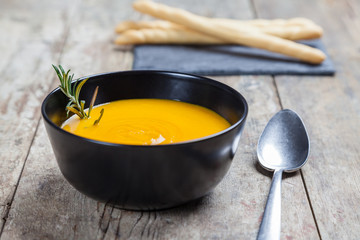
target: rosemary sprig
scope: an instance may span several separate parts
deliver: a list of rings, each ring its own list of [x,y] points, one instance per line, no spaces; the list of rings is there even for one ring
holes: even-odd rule
[[[79,97],[81,89],[88,79],[88,78],[81,81],[81,82],[77,81],[71,86],[74,74],[70,75],[71,70],[65,71],[61,65],[58,67],[52,65],[57,74],[60,81],[59,89],[69,98],[69,102],[66,106],[67,113],[72,112],[78,115],[82,119],[89,119],[91,111],[94,105],[98,91],[98,85],[96,88],[93,95],[89,106],[89,110],[86,112],[84,108],[85,106],[85,100],[79,100]],[[95,119],[94,125],[98,124],[103,115],[104,109],[102,109],[100,113],[100,117],[96,120]]]

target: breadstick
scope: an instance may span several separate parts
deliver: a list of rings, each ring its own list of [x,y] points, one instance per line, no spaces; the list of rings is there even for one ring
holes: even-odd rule
[[[224,44],[224,41],[210,36],[195,32],[190,30],[182,29],[141,29],[139,30],[128,30],[124,32],[116,38],[115,43],[119,45],[148,44]]]
[[[117,33],[121,33],[127,30],[133,29],[137,30],[146,28],[165,29],[174,29],[185,28],[181,26],[167,21],[159,20],[155,20],[157,21],[124,21],[116,25],[115,32]]]
[[[220,26],[210,21],[207,18],[196,15],[181,9],[174,8],[161,4],[145,0],[135,1],[133,6],[136,10],[153,16],[165,20],[182,25],[199,32],[230,42],[263,49],[282,54],[299,59],[306,62],[317,64],[321,63],[325,58],[324,53],[319,50],[287,40],[265,34],[258,31],[251,31],[235,29],[228,26]]]
[[[137,30],[133,29],[124,31],[121,35],[116,38],[115,44],[122,45],[145,44],[229,44],[229,42],[216,38],[184,28],[175,29],[169,28],[165,29],[151,28],[141,28]],[[281,35],[284,35],[284,32],[281,32]],[[290,34],[289,38],[293,37]],[[276,33],[274,29],[274,34]]]
[[[274,20],[263,20],[259,19],[255,20],[243,21],[231,19],[213,19],[214,22],[223,26],[230,26],[233,28],[239,29],[240,31],[246,27],[254,27],[261,32],[287,39],[292,40],[313,39],[322,37],[323,32],[322,28],[318,25],[314,24],[309,20],[297,18],[297,19],[284,20],[280,19]]]
[[[233,25],[244,24],[254,26],[259,28],[272,27],[295,27],[293,26],[300,27],[312,27],[316,28],[322,32],[322,28],[313,22],[309,19],[303,18],[279,19],[275,19],[269,20],[263,19],[241,20],[236,19],[220,18],[213,18],[214,21],[229,24],[235,24]]]
[[[320,38],[322,35],[322,30],[319,29],[314,26],[315,27],[309,26],[305,26],[299,27],[301,26],[281,27],[277,27],[273,26],[275,27],[268,27],[260,28],[259,30],[264,33],[279,37],[286,39],[295,41],[298,40],[313,39]]]
[[[311,39],[318,38],[322,36],[322,28],[314,24],[307,24],[304,22],[305,20],[300,21],[299,19],[299,24],[293,20],[298,20],[298,19],[280,20],[252,20],[246,21],[231,19],[219,19],[215,18],[210,20],[220,24],[224,24],[224,26],[231,26],[235,28],[239,28],[243,29],[246,27],[252,30],[251,28],[257,28],[255,29],[265,33],[283,38],[296,41],[296,40]],[[186,28],[177,24],[171,23],[167,21],[158,20],[156,21],[126,21],[122,22],[117,25],[115,30],[117,33],[121,33],[127,30],[133,29],[137,30],[146,28],[157,29],[186,29]],[[204,43],[208,43],[205,40]]]
[[[115,43],[119,45],[145,44],[229,44],[230,42],[226,41],[193,31],[185,28],[181,29],[175,29],[167,28],[169,29],[147,28],[141,29],[132,29],[124,31],[121,35],[116,38]],[[284,35],[283,31],[280,35]],[[293,37],[290,34],[289,38]],[[276,33],[274,29],[274,34]]]
[[[278,19],[268,20],[262,19],[244,20],[221,18],[214,18],[210,20],[220,23],[238,25],[249,25],[254,26],[259,28],[276,27],[281,27],[285,28],[292,27],[306,27],[304,28],[312,27],[318,31],[322,33],[323,32],[322,28],[310,20],[305,18],[293,18],[285,20],[286,19]],[[182,27],[182,26],[167,21],[161,20],[157,20],[153,21],[124,21],[118,24],[116,28],[116,32],[120,33],[126,30],[132,29],[153,28],[158,28],[165,29],[172,28],[170,29],[177,28]]]
[[[299,18],[293,18],[285,20],[286,19],[274,19],[270,20],[262,19],[257,19],[247,20],[243,21],[244,23],[259,27],[278,26],[284,27],[291,26],[319,26],[309,19],[305,18],[301,18],[297,17]],[[226,19],[222,18],[224,20],[230,20],[235,21],[231,19]]]

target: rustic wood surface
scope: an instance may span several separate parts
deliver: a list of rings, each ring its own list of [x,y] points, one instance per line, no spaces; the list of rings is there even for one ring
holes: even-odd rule
[[[282,108],[291,108],[301,115],[307,127],[311,140],[311,154],[308,164],[296,173],[285,175],[283,179],[282,239],[360,239],[360,169],[358,165],[360,157],[360,128],[360,59],[359,55],[360,25],[360,2],[356,0],[333,1],[323,0],[295,0],[291,1],[275,0],[226,0],[222,1],[162,0],[164,3],[210,17],[229,17],[238,19],[308,17],[323,27],[325,31],[323,41],[337,69],[335,77],[293,76],[228,76],[213,78],[229,85],[241,92],[248,101],[250,109],[247,123],[238,150],[228,174],[212,193],[197,201],[169,210],[152,212],[126,211],[95,201],[81,194],[66,182],[58,168],[40,116],[40,105],[46,94],[58,84],[50,64],[60,63],[75,70],[78,77],[96,73],[131,69],[133,58],[131,48],[117,48],[112,43],[115,24],[122,20],[150,18],[132,10],[130,0],[78,0],[74,1],[18,0],[0,0],[0,135],[0,239],[9,239],[255,239],[271,182],[271,174],[261,169],[257,164],[256,145],[260,134],[270,117]]]

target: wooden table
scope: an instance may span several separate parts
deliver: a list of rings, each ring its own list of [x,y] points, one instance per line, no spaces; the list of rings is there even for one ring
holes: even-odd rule
[[[282,239],[360,239],[360,120],[360,2],[356,0],[333,1],[329,0],[295,0],[291,1],[273,0],[209,0],[205,1],[179,0],[162,0],[162,2],[210,17],[225,17],[242,19],[307,17],[324,27],[323,41],[337,69],[335,77],[297,76],[218,76],[213,78],[229,85],[241,92],[248,101],[250,110],[239,148],[228,174],[212,193],[198,201],[177,208],[164,211],[138,212],[121,210],[93,200],[83,195],[68,184],[59,171],[40,115],[40,106],[43,98],[59,84],[50,65],[60,63],[74,71],[78,77],[98,73],[131,69],[133,57],[131,49],[119,50],[113,44],[115,23],[130,19],[136,20],[149,18],[132,10],[130,0],[66,0],[60,1],[38,0],[0,0],[0,186],[0,235],[2,239],[201,239],[255,239],[271,182],[271,174],[262,170],[257,164],[256,147],[258,138],[270,117],[283,108],[293,109],[301,115],[308,129],[311,141],[311,153],[308,163],[302,170],[283,177]]]

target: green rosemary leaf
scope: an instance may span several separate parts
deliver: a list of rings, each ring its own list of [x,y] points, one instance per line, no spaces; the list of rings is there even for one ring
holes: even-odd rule
[[[71,84],[72,83],[74,74],[73,74],[69,76],[69,83]],[[75,88],[74,87],[74,89],[75,89]],[[74,91],[73,90],[73,92],[74,92]]]
[[[99,86],[97,86],[94,91],[89,107],[89,109],[87,115],[90,116],[91,111],[94,105],[97,95]]]
[[[60,79],[61,77],[61,75],[59,70],[56,66],[52,64],[52,66],[56,72],[59,77]]]
[[[80,112],[76,109],[70,106],[66,107],[67,110],[76,114],[81,118],[83,118],[83,115],[80,113],[82,112]]]
[[[70,94],[73,96],[75,96],[76,86],[77,88],[78,82],[77,80],[76,83],[75,81],[71,90],[70,88]],[[76,101],[78,100],[77,98]]]
[[[62,66],[60,65],[59,64],[59,69],[60,69],[63,76],[65,75],[65,72]]]
[[[76,110],[76,111],[80,113],[79,108],[76,104],[72,103],[72,104],[69,105],[68,103],[68,106],[66,108],[68,112],[67,115],[69,115],[69,111],[71,111],[67,108],[69,107]],[[80,116],[84,116],[82,114],[78,114]],[[70,101],[69,103],[71,103]]]
[[[88,79],[89,78],[85,79],[78,84],[76,88],[75,96],[75,100],[76,98],[78,100],[80,92],[80,91],[82,87],[86,82]]]
[[[65,108],[66,109],[68,108],[66,107],[72,106],[73,107],[77,105],[75,105],[70,101],[69,101]]]
[[[65,108],[66,110],[67,117],[69,117],[70,110],[68,110],[68,107],[75,107],[71,105],[75,105],[70,101],[69,101]]]
[[[86,115],[84,111],[85,102],[86,101],[82,100],[80,102],[81,107],[80,111],[81,111],[83,115]]]
[[[72,95],[71,90],[71,83],[68,77],[68,74],[66,73],[64,73],[65,88],[66,92],[70,95]]]
[[[61,87],[64,88],[63,81],[63,79],[61,75],[60,71],[56,66],[52,65],[57,74],[58,77],[60,81]]]
[[[65,72],[61,65],[59,65],[60,70],[62,75],[62,80],[64,88],[64,89],[68,94],[68,90],[67,77]]]
[[[67,105],[71,107],[77,109],[79,107],[77,105],[71,102],[68,103],[72,103]]]
[[[102,117],[104,112],[104,108],[102,108],[100,112],[100,115],[98,119],[96,120],[95,120],[93,125],[97,125],[100,121]]]

